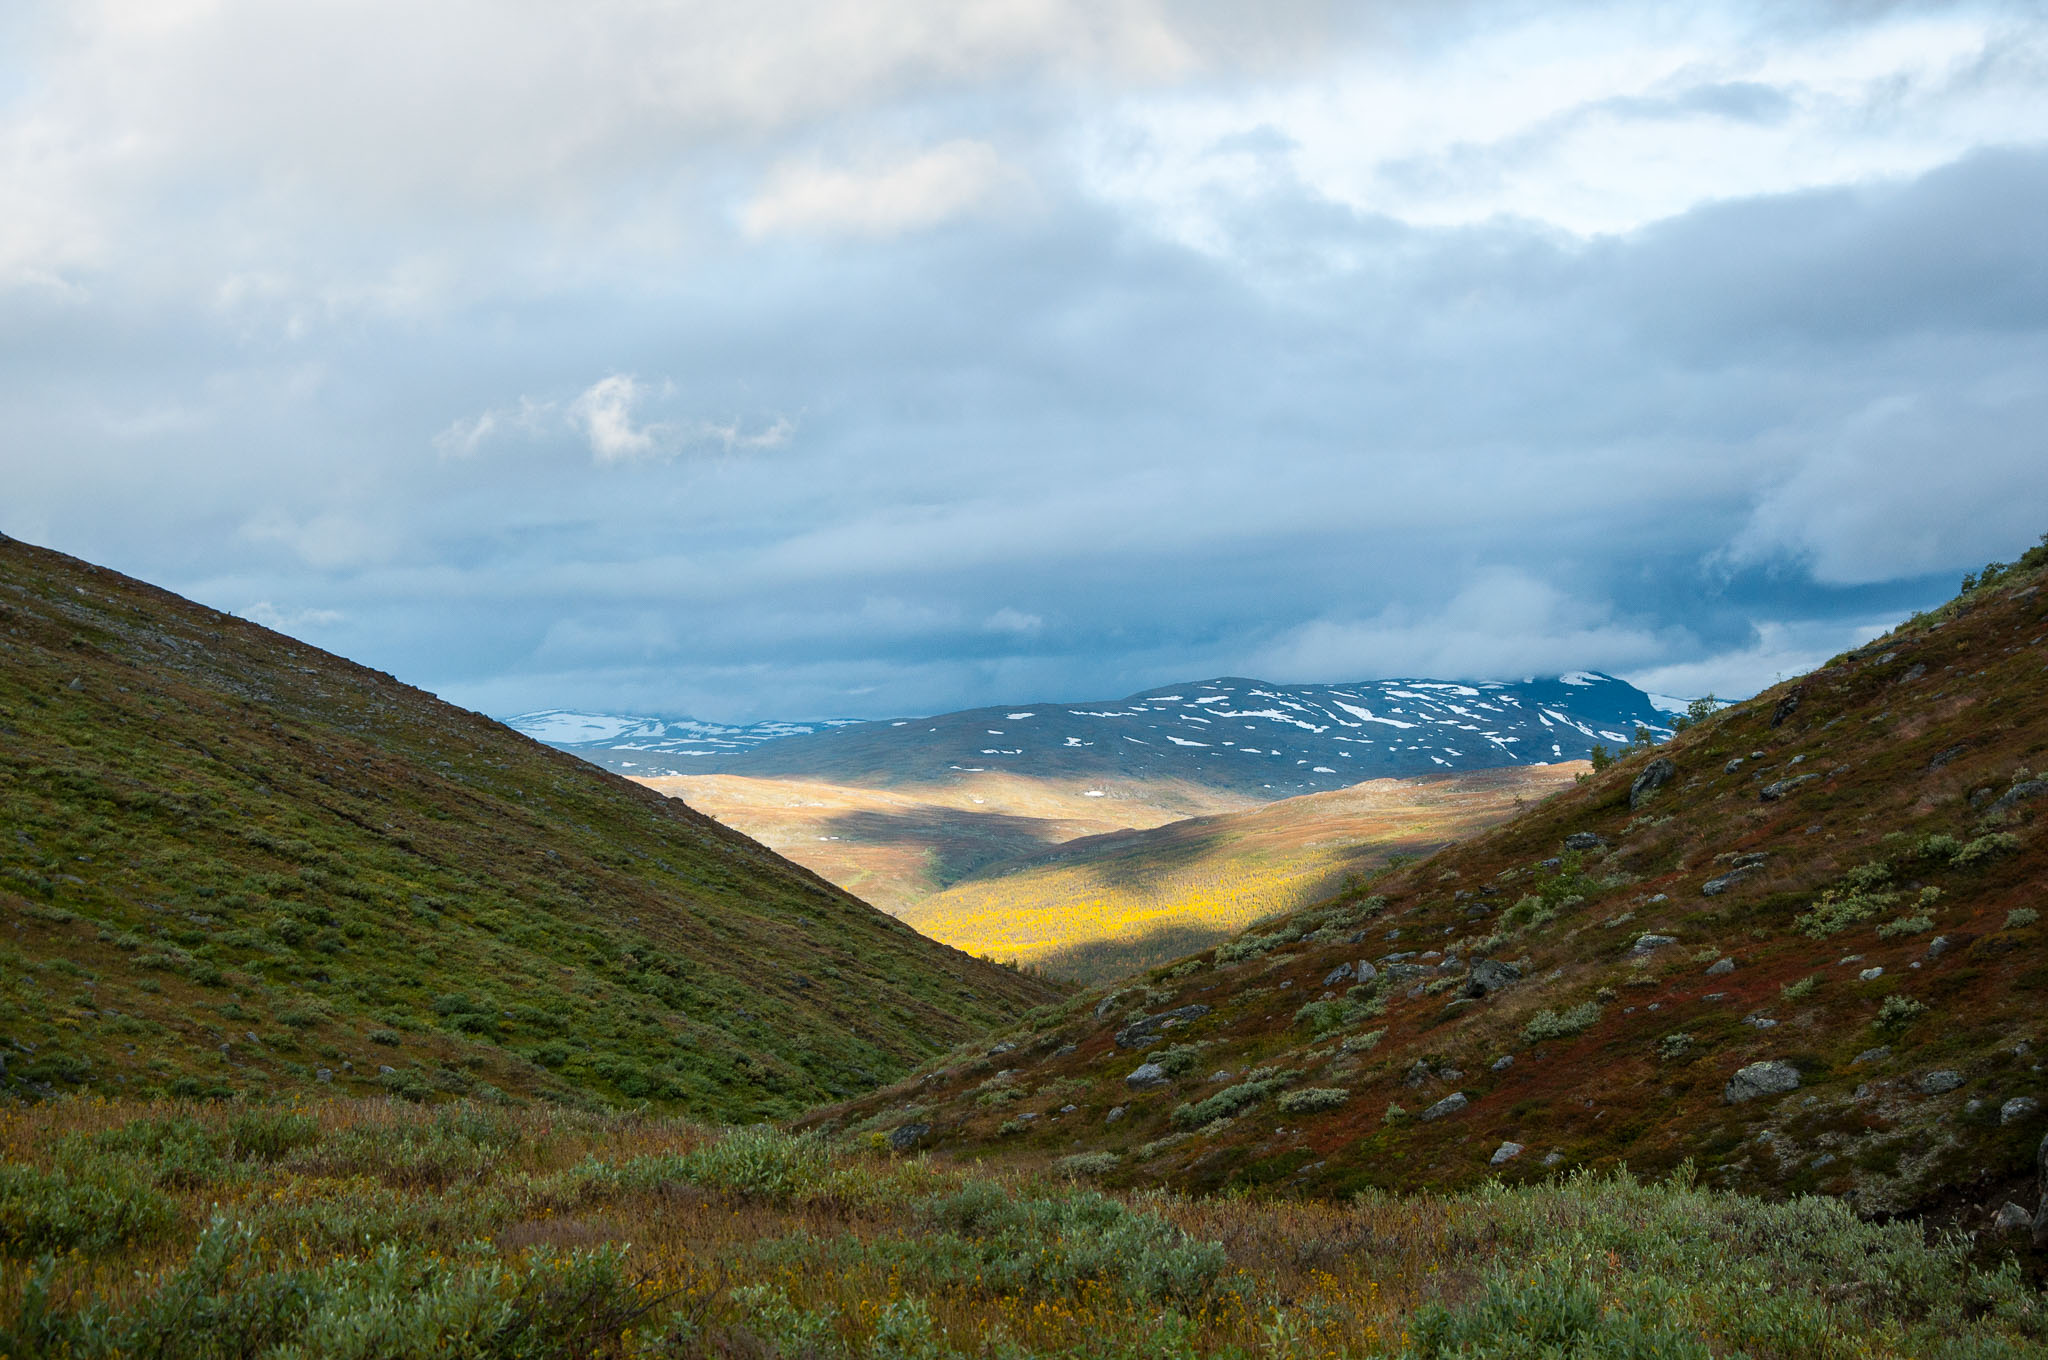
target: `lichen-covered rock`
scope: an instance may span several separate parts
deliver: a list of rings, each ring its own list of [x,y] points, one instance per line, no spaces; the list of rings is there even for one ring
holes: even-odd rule
[[[1923,1094],[1932,1095],[1944,1094],[1955,1090],[1963,1084],[1962,1073],[1953,1069],[1936,1069],[1926,1073],[1918,1080],[1917,1087]]]
[[[1453,1092],[1422,1111],[1418,1118],[1424,1122],[1431,1122],[1463,1111],[1470,1103],[1469,1099],[1463,1092]]]
[[[1667,757],[1659,757],[1648,764],[1637,776],[1630,786],[1629,800],[1631,810],[1635,810],[1675,777],[1676,769],[1674,762]]]
[[[1517,1157],[1523,1152],[1524,1148],[1522,1144],[1511,1141],[1505,1141],[1496,1150],[1490,1159],[1490,1165],[1500,1166]]]
[[[1126,1026],[1115,1034],[1114,1041],[1119,1048],[1142,1047],[1158,1041],[1161,1031],[1183,1025],[1208,1014],[1211,1007],[1197,1003],[1142,1018]]]
[[[1706,976],[1715,977],[1728,975],[1735,970],[1736,964],[1732,957],[1723,957],[1708,967],[1705,971]]]
[[[1520,969],[1509,963],[1483,957],[1472,962],[1470,973],[1461,991],[1461,995],[1468,998],[1480,998],[1501,990],[1521,980],[1523,975]]]
[[[1777,801],[1803,785],[1824,778],[1820,773],[1809,773],[1769,784],[1761,790],[1759,796],[1761,801]]]
[[[1170,1076],[1165,1068],[1160,1063],[1149,1062],[1140,1065],[1125,1077],[1125,1085],[1132,1090],[1148,1090],[1166,1086],[1170,1080]]]
[[[902,1125],[891,1131],[887,1136],[887,1142],[892,1150],[900,1153],[912,1150],[926,1137],[930,1134],[932,1126],[924,1122],[914,1122]]]
[[[1736,1072],[1724,1088],[1724,1101],[1730,1105],[1761,1097],[1784,1094],[1799,1088],[1801,1080],[1798,1071],[1791,1063],[1780,1060],[1768,1060],[1749,1064]]]
[[[1563,842],[1565,849],[1580,852],[1604,849],[1608,846],[1607,840],[1596,833],[1585,831],[1569,834]]]

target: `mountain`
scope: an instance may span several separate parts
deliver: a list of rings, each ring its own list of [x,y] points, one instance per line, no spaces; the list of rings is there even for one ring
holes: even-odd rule
[[[737,726],[704,722],[693,719],[611,715],[551,708],[505,718],[506,725],[534,739],[576,753],[623,774],[652,775],[696,772],[704,768],[703,758],[730,756],[769,741],[811,734],[855,720],[826,720],[808,723],[773,721]]]
[[[1085,836],[973,870],[942,890],[905,906],[896,914],[923,933],[986,957],[1024,963],[1059,977],[1097,983],[1212,945],[1260,919],[1290,911],[1326,896],[1346,878],[1381,868],[1391,857],[1424,854],[1498,822],[1571,783],[1584,761],[1398,780],[1386,779],[1156,826]]]
[[[890,1079],[921,1058],[1055,997],[1048,985],[940,946],[692,809],[367,668],[65,555],[0,538],[0,1089],[23,1097],[58,1093],[231,1095],[320,1089],[598,1102],[650,1102],[715,1120],[771,1118]]]
[[[1034,1164],[1080,1156],[1114,1184],[1267,1187],[1313,1194],[1534,1181],[1580,1167],[1689,1172],[1711,1187],[1842,1196],[1866,1216],[1930,1210],[1977,1228],[2006,1200],[2033,1203],[2036,1149],[2047,1126],[2048,836],[2048,569],[2047,545],[2010,570],[1988,571],[1954,601],[1807,675],[1716,713],[1496,827],[1211,948],[1078,997],[985,1045],[962,1049],[898,1087],[813,1116],[824,1125],[859,1123],[946,1154]]]
[[[1651,696],[1609,675],[1582,672],[1525,681],[1376,680],[1336,685],[1284,685],[1230,677],[1168,686],[1116,700],[1015,704],[912,719],[818,725],[807,731],[767,737],[774,725],[712,731],[707,725],[554,713],[511,720],[533,735],[630,774],[723,773],[879,787],[935,783],[964,773],[999,772],[1070,780],[1171,779],[1272,799],[1348,786],[1368,779],[1585,759],[1596,745],[1625,745],[1642,725],[1660,737],[1669,733],[1669,717]]]

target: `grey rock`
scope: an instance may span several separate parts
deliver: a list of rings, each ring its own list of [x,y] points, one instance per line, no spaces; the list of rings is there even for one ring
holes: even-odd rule
[[[1803,697],[1803,688],[1795,688],[1779,700],[1775,708],[1769,726],[1775,729],[1797,711]]]
[[[1859,981],[1874,981],[1881,977],[1884,972],[1883,966],[1879,965],[1861,970],[1858,975]]]
[[[1563,842],[1565,849],[1575,851],[1588,851],[1607,848],[1609,842],[1598,834],[1586,831],[1580,831],[1568,835]]]
[[[1147,1090],[1169,1085],[1170,1077],[1165,1068],[1157,1063],[1149,1062],[1141,1065],[1126,1076],[1125,1083],[1131,1090]]]
[[[1898,683],[1903,684],[1915,682],[1927,674],[1927,666],[1923,663],[1917,663],[1900,677]]]
[[[1076,1044],[1069,1042],[1061,1045],[1055,1049],[1052,1056],[1056,1058],[1069,1056],[1076,1052],[1078,1048]]]
[[[1560,867],[1563,860],[1559,857],[1553,857],[1538,862],[1537,867],[1543,869],[1556,869]]]
[[[1354,966],[1348,962],[1340,965],[1325,975],[1321,985],[1326,988],[1331,988],[1341,983],[1351,980],[1355,974]]]
[[[2017,1123],[2031,1118],[2038,1113],[2040,1106],[2039,1101],[2032,1097],[2022,1096],[2007,1100],[2000,1106],[2000,1121],[2002,1125]]]
[[[1996,1213],[1993,1220],[1993,1225],[1996,1230],[2002,1232],[2012,1232],[2030,1229],[2033,1223],[2034,1215],[2018,1204],[2008,1201]]]
[[[924,1122],[914,1122],[902,1125],[891,1131],[887,1136],[887,1142],[892,1150],[900,1153],[912,1150],[926,1137],[930,1134],[932,1126]]]
[[[1422,1111],[1418,1117],[1422,1122],[1430,1122],[1459,1113],[1468,1107],[1470,1100],[1463,1092],[1453,1092]]]
[[[1503,1055],[1495,1060],[1490,1066],[1490,1070],[1496,1072],[1503,1072],[1508,1070],[1514,1065],[1514,1059],[1512,1055]]]
[[[1120,1105],[1110,1108],[1105,1117],[1105,1123],[1114,1123],[1124,1118],[1127,1111],[1127,1107]]]
[[[333,1073],[332,1069],[324,1067],[316,1068],[315,1077],[316,1081],[322,1083],[331,1083],[333,1077]]]
[[[997,1043],[987,1050],[987,1056],[996,1056],[1014,1051],[1017,1046],[1013,1041],[1004,1040]]]
[[[1923,1094],[1932,1095],[1944,1094],[1955,1090],[1963,1084],[1962,1074],[1954,1069],[1937,1069],[1928,1072],[1921,1076],[1917,1083],[1917,1087]]]
[[[1933,959],[1938,959],[1948,952],[1953,947],[1948,935],[1938,935],[1930,941],[1926,951],[1928,958]]]
[[[1658,757],[1647,765],[1631,784],[1629,798],[1631,810],[1635,810],[1674,778],[1676,774],[1675,764],[1667,757]]]
[[[1889,1046],[1878,1046],[1861,1052],[1852,1059],[1852,1065],[1882,1061],[1890,1056],[1891,1050]]]
[[[1126,1048],[1141,1046],[1155,1041],[1161,1031],[1183,1025],[1208,1014],[1211,1007],[1198,1003],[1141,1018],[1115,1033],[1114,1041],[1117,1046]]]
[[[1496,1166],[1502,1165],[1520,1155],[1525,1150],[1522,1144],[1511,1141],[1504,1141],[1491,1156],[1490,1164]]]
[[[1638,937],[1630,951],[1631,955],[1640,956],[1649,954],[1658,950],[1678,943],[1676,937],[1647,933]]]
[[[1929,761],[1928,769],[1932,770],[1940,768],[1966,752],[1968,748],[1966,744],[1957,744],[1949,747],[1938,753]]]
[[[378,1069],[379,1075],[392,1075],[396,1073],[396,1069],[389,1065],[380,1065]]]
[[[1355,981],[1361,985],[1368,984],[1375,980],[1378,975],[1378,971],[1371,962],[1362,959],[1355,965],[1354,974]]]
[[[2006,810],[2020,802],[2037,797],[2048,791],[2048,780],[2034,779],[2014,785],[1992,803],[1992,811],[2001,811]]]
[[[1756,872],[1760,866],[1752,864],[1739,866],[1728,872],[1706,880],[1701,887],[1702,894],[1709,897],[1721,895],[1747,877]]]
[[[1705,975],[1712,977],[1726,976],[1736,970],[1736,961],[1731,957],[1724,957],[1711,964],[1705,971]]]
[[[1075,1112],[1079,1107],[1075,1104],[1069,1103],[1060,1108],[1059,1113],[1063,1115],[1069,1113]]]
[[[1565,1160],[1562,1153],[1553,1150],[1545,1155],[1541,1163],[1546,1167],[1553,1167],[1560,1164]]]
[[[1743,763],[1744,758],[1739,756],[1730,760],[1724,767],[1724,773],[1731,774],[1738,772]]]
[[[1822,779],[1822,774],[1810,773],[1792,778],[1778,781],[1764,787],[1759,793],[1760,801],[1778,801],[1804,784]]]
[[[1799,1088],[1801,1080],[1798,1071],[1787,1061],[1769,1060],[1749,1064],[1736,1072],[1724,1088],[1724,1101],[1730,1105],[1761,1097],[1784,1094]]]
[[[1458,994],[1467,997],[1483,997],[1522,981],[1522,969],[1498,959],[1474,959],[1472,976],[1464,978],[1464,985],[1458,988]]]

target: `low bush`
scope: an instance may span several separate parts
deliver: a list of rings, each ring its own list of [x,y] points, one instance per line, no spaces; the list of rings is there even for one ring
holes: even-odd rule
[[[1171,1126],[1182,1131],[1201,1128],[1219,1119],[1231,1117],[1256,1104],[1279,1089],[1283,1084],[1278,1078],[1264,1077],[1241,1082],[1223,1089],[1199,1102],[1183,1104],[1175,1108],[1170,1117]]]
[[[1591,1027],[1600,1018],[1600,1007],[1596,1001],[1588,1001],[1561,1012],[1548,1009],[1541,1011],[1526,1024],[1523,1031],[1523,1038],[1531,1044],[1574,1036]]]
[[[165,1195],[138,1179],[107,1166],[97,1167],[89,1177],[17,1164],[0,1164],[0,1244],[10,1256],[27,1256],[74,1250],[94,1254],[153,1239],[165,1233],[176,1219],[175,1207]]]
[[[1346,1088],[1306,1088],[1282,1093],[1275,1103],[1284,1114],[1307,1114],[1335,1108],[1347,1102],[1351,1093]]]

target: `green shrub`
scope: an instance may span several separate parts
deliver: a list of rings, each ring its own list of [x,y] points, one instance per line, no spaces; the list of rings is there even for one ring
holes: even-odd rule
[[[116,1166],[101,1165],[89,1177],[17,1164],[0,1164],[0,1243],[11,1256],[29,1256],[75,1249],[92,1254],[153,1239],[167,1232],[176,1221],[175,1205],[162,1194]]]
[[[1955,856],[1953,862],[1958,867],[1970,867],[1995,857],[2015,853],[2021,848],[2017,836],[2004,832],[1993,832],[1976,838],[1963,847]]]
[[[1284,1114],[1307,1114],[1335,1108],[1348,1101],[1350,1093],[1346,1088],[1306,1088],[1282,1093],[1275,1103]]]
[[[1596,1001],[1588,1001],[1561,1012],[1546,1009],[1540,1012],[1524,1026],[1523,1038],[1531,1044],[1574,1036],[1591,1027],[1600,1018],[1600,1007]]]
[[[1925,933],[1933,929],[1933,920],[1923,913],[1899,917],[1880,925],[1876,933],[1880,939],[1890,939],[1913,934]]]
[[[2034,925],[2040,918],[2037,909],[2026,907],[2009,910],[2004,926],[2010,930]]]
[[[1928,1007],[1915,999],[1899,994],[1894,994],[1884,998],[1873,1026],[1882,1029],[1893,1029],[1902,1028],[1927,1013]]]
[[[1272,1077],[1263,1077],[1241,1082],[1223,1089],[1199,1102],[1183,1104],[1175,1108],[1170,1116],[1170,1123],[1175,1129],[1190,1130],[1203,1127],[1219,1119],[1231,1117],[1250,1107],[1279,1089],[1284,1082]]]
[[[1218,946],[1215,955],[1216,965],[1221,966],[1259,957],[1274,950],[1296,938],[1293,932],[1280,932],[1261,936],[1245,936]]]
[[[682,1174],[693,1183],[731,1193],[772,1201],[789,1201],[823,1185],[831,1162],[823,1146],[816,1138],[787,1135],[764,1125],[732,1130],[715,1142],[691,1152],[682,1159]]]
[[[1809,911],[1794,918],[1795,929],[1811,938],[1825,938],[1875,916],[1897,903],[1898,892],[1888,890],[1891,872],[1887,863],[1876,861],[1858,867],[1843,875],[1836,885],[1825,890]]]
[[[1383,1028],[1355,1035],[1347,1036],[1340,1044],[1340,1050],[1348,1054],[1363,1053],[1371,1050],[1383,1039],[1387,1031]]]
[[[1098,1177],[1113,1171],[1122,1159],[1115,1152],[1099,1151],[1073,1154],[1062,1158],[1054,1163],[1054,1171],[1072,1177]]]
[[[1298,1009],[1293,1018],[1293,1023],[1308,1026],[1315,1037],[1380,1016],[1385,1012],[1385,1001],[1376,997],[1357,999],[1347,997],[1306,1003]]]
[[[1657,1052],[1660,1059],[1666,1061],[1676,1061],[1690,1052],[1695,1042],[1694,1036],[1684,1032],[1675,1032],[1664,1036],[1658,1041]]]
[[[1788,1003],[1802,1000],[1813,993],[1819,985],[1819,976],[1810,974],[1808,977],[1781,987],[1781,998]]]

